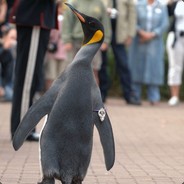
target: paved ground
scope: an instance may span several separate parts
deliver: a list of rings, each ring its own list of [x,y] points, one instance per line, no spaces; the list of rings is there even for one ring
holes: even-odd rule
[[[128,106],[121,100],[113,99],[109,99],[106,105],[111,121],[112,121],[116,145],[116,161],[113,169],[108,172],[105,169],[102,150],[97,132],[95,130],[93,152],[91,162],[84,184],[181,184],[184,180],[184,103],[174,108],[168,107],[166,103],[162,103],[156,107],[151,106],[145,102],[142,107]],[[9,119],[11,104],[7,103],[0,103],[0,182],[3,184],[35,184],[39,181],[41,177],[39,165],[39,161],[38,144],[25,142],[21,149],[17,152],[14,151],[11,145],[9,130]],[[37,129],[40,130],[42,123],[42,121]]]

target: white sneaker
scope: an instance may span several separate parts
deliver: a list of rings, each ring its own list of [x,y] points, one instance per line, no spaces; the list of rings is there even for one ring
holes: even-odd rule
[[[168,102],[168,105],[171,106],[175,106],[179,104],[179,100],[177,96],[174,96],[170,98]]]

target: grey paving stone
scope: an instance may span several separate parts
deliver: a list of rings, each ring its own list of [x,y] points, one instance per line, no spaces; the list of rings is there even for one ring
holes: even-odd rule
[[[85,179],[84,184],[182,184],[184,181],[184,140],[183,136],[184,128],[184,104],[182,103],[178,106],[172,108],[168,107],[166,102],[161,103],[157,106],[150,106],[150,104],[144,101],[141,107],[127,105],[123,100],[117,99],[109,99],[105,105],[111,120],[114,132],[116,147],[116,159],[114,167],[109,172],[105,170],[103,154],[96,128],[94,134],[94,143],[92,157],[90,165]],[[38,143],[25,142],[23,146],[17,152],[13,150],[10,139],[10,117],[11,103],[0,103],[0,182],[3,184],[34,184],[41,180],[41,176],[39,162],[39,148]],[[42,120],[37,127],[37,131],[41,130],[43,123]],[[60,183],[58,180],[56,184]]]

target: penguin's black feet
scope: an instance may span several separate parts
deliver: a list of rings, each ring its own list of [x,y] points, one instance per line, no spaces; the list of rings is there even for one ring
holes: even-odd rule
[[[73,181],[72,184],[82,184],[82,181]]]
[[[43,180],[42,181],[37,183],[38,184],[55,184],[55,182],[54,178],[43,178]]]
[[[82,179],[80,178],[75,178],[72,180],[72,184],[82,184]]]

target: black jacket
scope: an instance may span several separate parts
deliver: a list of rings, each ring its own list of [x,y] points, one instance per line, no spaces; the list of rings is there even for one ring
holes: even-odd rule
[[[28,26],[40,26],[43,28],[49,29],[58,28],[57,17],[57,6],[54,0],[15,0],[15,2],[11,11],[10,16],[10,22],[12,23],[16,23],[17,25]]]
[[[168,12],[169,18],[170,16],[172,20],[171,21],[170,25],[169,32],[171,31],[175,31],[175,20],[176,22],[175,18],[174,13],[176,7],[177,1],[174,2],[170,4],[168,4],[167,8],[168,6]]]

